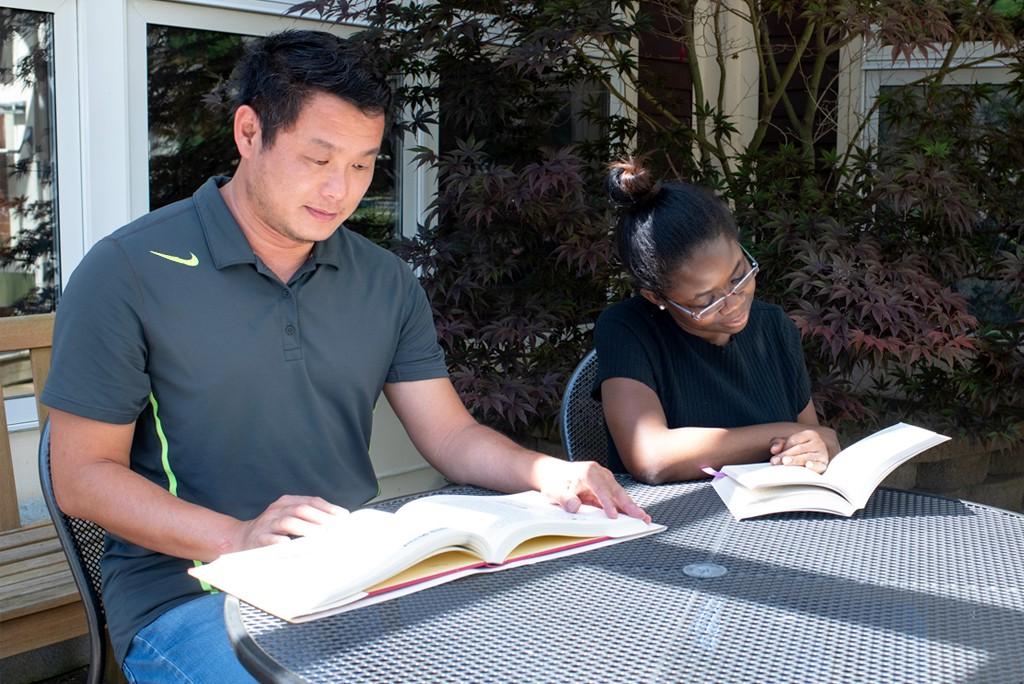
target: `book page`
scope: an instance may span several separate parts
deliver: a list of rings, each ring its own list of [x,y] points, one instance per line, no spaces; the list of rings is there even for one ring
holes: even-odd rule
[[[775,465],[768,463],[744,464],[723,466],[720,471],[745,487],[752,490],[791,485],[800,485],[822,487],[833,489],[831,482],[819,474],[803,466]]]
[[[494,565],[471,561],[472,556],[459,557],[460,552],[456,551],[439,555],[435,567],[444,568],[443,572],[412,579],[404,573],[398,575],[406,581],[393,585],[391,579],[373,587],[372,591],[320,612],[295,618],[291,622],[300,623],[353,610],[391,600],[475,574],[497,572],[582,553],[622,542],[629,538],[615,538],[607,537],[593,538],[539,537],[536,546],[529,540],[515,549],[504,564]],[[652,525],[650,531],[637,535],[651,534],[666,528],[661,525]],[[433,558],[416,567],[431,567]],[[545,549],[540,553],[533,552],[539,547]],[[561,545],[556,539],[564,540],[567,544]],[[417,572],[413,568],[412,577]]]
[[[365,509],[350,514],[315,534],[255,549],[223,555],[217,561],[189,570],[191,575],[266,611],[287,619],[344,603],[346,598],[360,598],[364,589],[431,555],[466,541],[466,533],[408,517],[403,518],[387,512]]]
[[[593,506],[583,505],[577,513],[570,513],[549,501],[547,497],[538,492],[524,492],[516,495],[492,496],[439,495],[420,498],[405,505],[396,513],[400,517],[408,517],[438,525],[442,523],[465,531],[472,539],[468,544],[489,563],[502,563],[515,547],[529,538],[544,535],[561,535],[579,537],[622,537],[649,531],[652,527],[640,520],[621,515],[615,519],[608,518],[602,510]]]
[[[718,477],[713,480],[712,485],[731,513],[737,520],[777,513],[795,511],[806,511],[828,513],[850,517],[858,509],[841,495],[829,489],[814,486],[786,485],[757,490],[751,490],[739,484],[730,477]]]
[[[900,423],[864,438],[843,450],[832,461],[824,476],[842,490],[847,498],[859,508],[863,507],[874,490],[889,473],[902,463],[925,450],[950,439],[946,436],[910,424]]]
[[[749,489],[757,489],[790,485],[808,485],[828,488],[841,494],[858,508],[862,508],[878,484],[897,466],[924,450],[945,441],[949,438],[925,429],[903,423],[899,423],[869,436],[844,449],[832,459],[825,474],[818,474],[803,466],[777,466],[766,463],[724,466],[721,471]]]
[[[368,587],[365,591],[370,596],[391,591],[422,582],[432,580],[453,573],[482,566],[486,563],[476,554],[463,549],[451,549],[431,556],[372,586]]]
[[[366,589],[366,593],[372,596],[377,594],[397,590],[416,583],[433,580],[448,574],[487,565],[477,554],[461,549],[445,551],[427,558],[404,570]],[[585,538],[561,536],[542,536],[529,539],[516,546],[508,555],[505,563],[512,563],[552,554],[605,539],[606,537]]]

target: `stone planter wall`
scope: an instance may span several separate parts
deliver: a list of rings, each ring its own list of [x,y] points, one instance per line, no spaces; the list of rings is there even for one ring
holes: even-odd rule
[[[964,499],[1011,511],[1024,512],[1024,443],[1013,446],[982,444],[961,439],[952,439],[933,448],[895,469],[881,484],[896,489],[913,489],[953,499]],[[560,443],[543,439],[518,437],[519,443],[543,453],[563,459],[566,455]]]
[[[963,499],[1024,513],[1024,444],[1011,447],[985,445],[955,439],[924,452],[892,473],[881,486],[927,492],[951,498]]]
[[[1017,512],[1024,512],[1024,444],[1009,447],[986,445],[955,439],[926,451],[898,468],[885,479],[881,486],[932,493],[951,498],[964,499]],[[560,443],[532,438],[520,438],[516,440],[527,447],[564,459],[566,454]]]

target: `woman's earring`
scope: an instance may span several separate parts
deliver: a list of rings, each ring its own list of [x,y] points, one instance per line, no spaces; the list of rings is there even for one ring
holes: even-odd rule
[[[661,304],[658,308],[663,311],[666,309],[665,305]]]

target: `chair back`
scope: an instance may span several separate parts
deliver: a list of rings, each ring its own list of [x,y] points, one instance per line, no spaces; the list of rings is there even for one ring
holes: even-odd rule
[[[48,419],[41,430],[39,446],[39,470],[42,493],[70,567],[73,578],[81,595],[90,637],[90,663],[87,681],[91,684],[99,684],[105,670],[105,662],[108,650],[105,614],[102,602],[100,564],[103,551],[105,530],[96,523],[66,515],[58,507],[53,490],[50,465],[50,425]]]
[[[576,367],[567,385],[562,401],[560,418],[562,441],[569,460],[573,461],[592,460],[607,466],[607,440],[602,407],[601,403],[592,398],[591,391],[597,372],[597,357],[596,350],[591,350]]]

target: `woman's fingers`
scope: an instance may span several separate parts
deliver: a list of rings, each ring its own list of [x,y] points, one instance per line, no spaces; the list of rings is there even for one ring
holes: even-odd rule
[[[771,441],[770,449],[774,455],[770,459],[771,463],[777,465],[790,465],[805,466],[817,472],[823,472],[827,466],[829,457],[828,447],[820,435],[815,430],[803,430],[792,435],[784,440],[777,438]],[[778,447],[781,440],[781,448]]]

